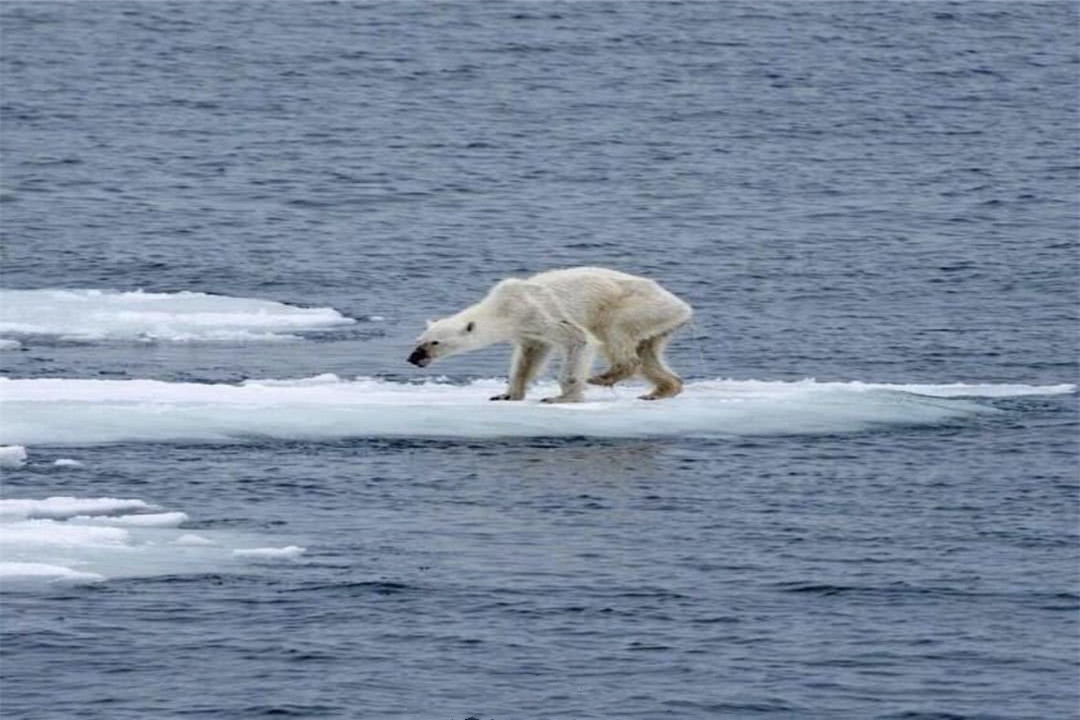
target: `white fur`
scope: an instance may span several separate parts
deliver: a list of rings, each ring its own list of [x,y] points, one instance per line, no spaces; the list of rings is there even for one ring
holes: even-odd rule
[[[691,319],[692,307],[651,280],[608,269],[592,267],[578,267],[541,273],[526,279],[506,279],[494,286],[484,299],[454,315],[428,324],[427,330],[419,336],[413,357],[423,356],[420,364],[501,342],[514,343],[514,354],[507,393],[491,399],[519,400],[553,348],[565,357],[559,378],[562,394],[545,402],[580,402],[593,355],[598,350],[608,361],[611,368],[587,381],[607,386],[641,372],[657,386],[645,398],[671,397],[681,391],[682,381],[663,363],[662,352],[672,332]]]

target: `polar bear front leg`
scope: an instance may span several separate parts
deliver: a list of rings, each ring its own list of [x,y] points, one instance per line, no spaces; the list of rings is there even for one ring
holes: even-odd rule
[[[515,344],[508,388],[507,392],[492,397],[491,400],[521,400],[525,397],[527,386],[535,377],[542,367],[550,350],[549,346],[539,342],[525,340]]]
[[[584,398],[584,390],[586,379],[593,359],[593,346],[583,337],[579,340],[575,341],[565,349],[565,356],[559,378],[560,387],[562,394],[554,397],[544,398],[541,402],[548,403],[562,403],[581,402]]]

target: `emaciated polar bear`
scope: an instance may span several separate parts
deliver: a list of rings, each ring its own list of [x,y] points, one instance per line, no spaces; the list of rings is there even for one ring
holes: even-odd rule
[[[452,316],[429,323],[407,361],[423,368],[436,359],[510,341],[514,347],[508,390],[491,400],[521,400],[552,349],[559,349],[565,358],[559,377],[561,395],[542,400],[549,403],[580,402],[594,353],[597,348],[610,364],[607,370],[587,380],[593,384],[609,386],[640,373],[656,386],[641,398],[649,400],[671,397],[681,393],[683,382],[664,363],[662,353],[673,332],[691,318],[693,308],[652,280],[608,269],[593,267],[579,267],[544,272],[525,279],[505,279],[494,286],[484,299]]]

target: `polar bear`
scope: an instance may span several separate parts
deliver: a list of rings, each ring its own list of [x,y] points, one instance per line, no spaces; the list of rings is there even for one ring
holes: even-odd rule
[[[559,378],[561,394],[542,400],[549,403],[580,402],[595,349],[600,351],[610,366],[587,382],[608,387],[641,372],[655,387],[641,398],[648,400],[672,397],[680,393],[684,383],[666,365],[661,355],[673,332],[691,319],[692,307],[652,280],[609,269],[594,267],[578,267],[544,272],[525,279],[507,279],[497,283],[481,301],[452,316],[429,323],[407,361],[423,368],[437,359],[508,341],[514,346],[508,389],[491,400],[523,400],[527,385],[534,379],[552,349],[559,350],[564,358]]]

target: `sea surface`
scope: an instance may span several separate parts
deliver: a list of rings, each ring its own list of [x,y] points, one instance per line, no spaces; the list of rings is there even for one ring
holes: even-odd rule
[[[1079,238],[1080,234],[1080,6],[1074,2],[3,2],[0,14],[0,713],[5,719],[336,718],[483,720],[708,718],[940,720],[1080,718]],[[668,359],[688,383],[682,397],[651,404],[634,399],[641,387],[590,390],[582,406],[541,406],[552,372],[524,403],[488,403],[506,377],[509,349],[499,346],[418,369],[404,362],[425,322],[477,301],[496,280],[574,264],[613,267],[651,277],[695,306],[695,322],[676,335]]]

